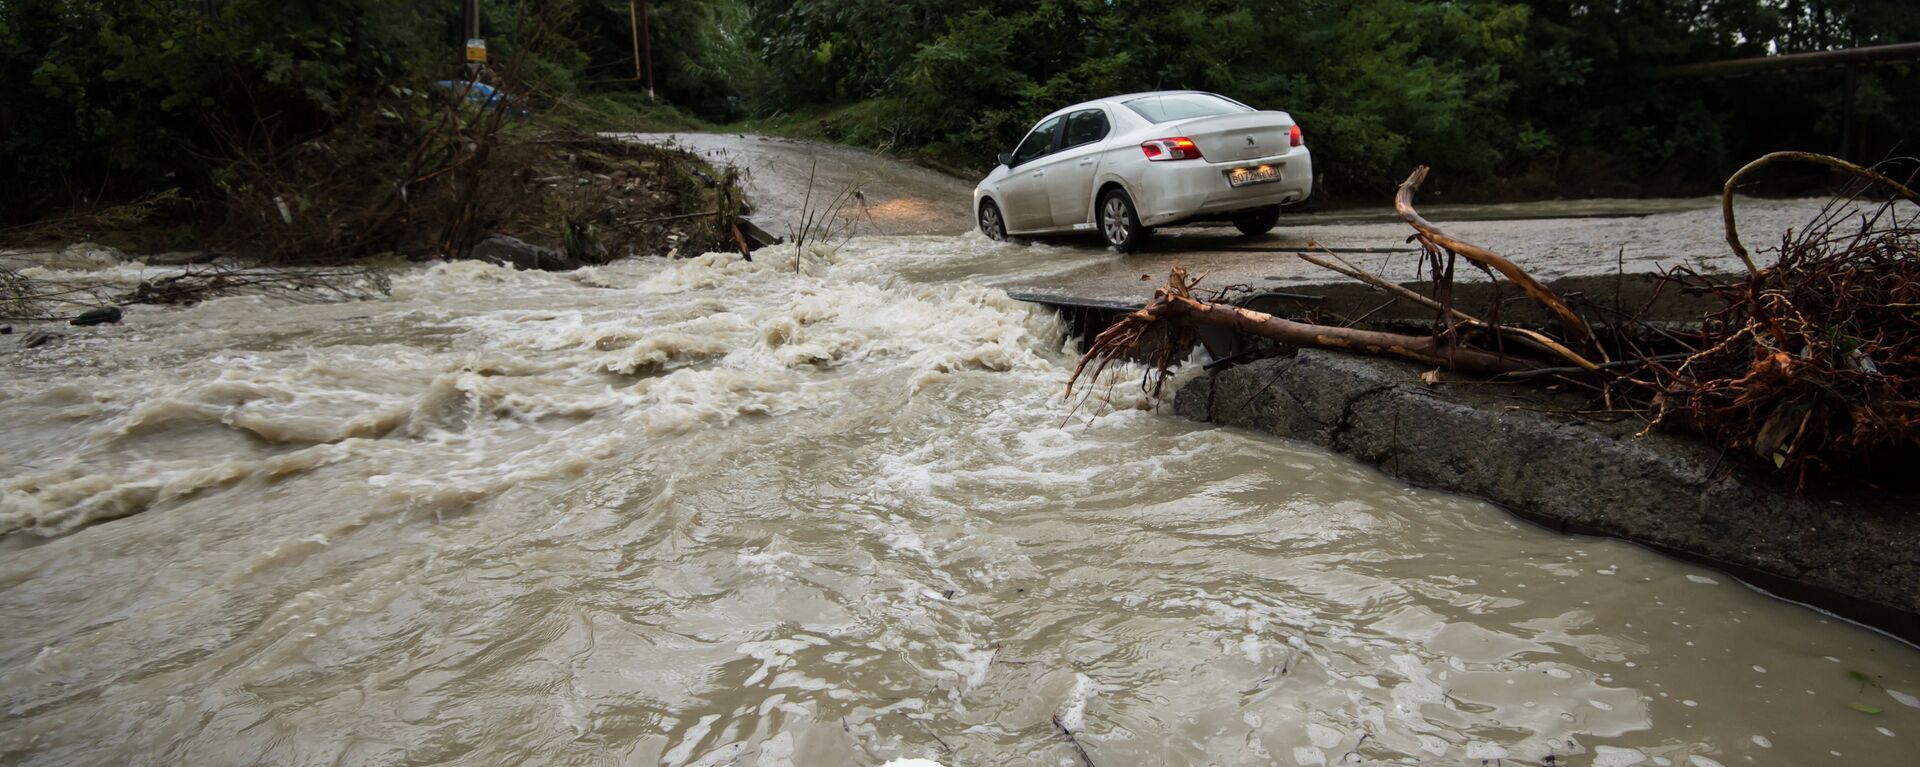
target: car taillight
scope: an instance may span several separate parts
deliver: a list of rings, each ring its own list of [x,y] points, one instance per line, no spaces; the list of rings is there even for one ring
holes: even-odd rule
[[[1290,147],[1300,147],[1304,145],[1303,133],[1299,126],[1296,124],[1292,126],[1290,133]]]
[[[1144,142],[1141,147],[1148,161],[1170,161],[1202,158],[1201,152],[1190,138],[1182,137],[1171,137],[1173,138],[1155,139]]]

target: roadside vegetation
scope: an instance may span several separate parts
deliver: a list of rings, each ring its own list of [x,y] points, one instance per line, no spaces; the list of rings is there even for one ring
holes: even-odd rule
[[[0,147],[17,173],[0,191],[0,240],[14,245],[61,244],[84,238],[131,250],[207,249],[278,265],[341,264],[374,257],[462,258],[497,235],[524,240],[493,259],[558,266],[598,262],[637,253],[716,250],[738,239],[730,228],[742,202],[735,178],[686,153],[598,138],[580,130],[625,125],[692,127],[701,122],[635,92],[591,91],[583,85],[590,59],[574,41],[591,18],[582,3],[484,2],[483,28],[492,30],[489,66],[478,76],[462,62],[460,4],[373,0],[108,3],[79,0],[0,1],[0,80],[8,94],[0,118]],[[469,78],[491,83],[508,95],[497,101],[465,97]]]
[[[1323,176],[1318,196],[1375,202],[1416,164],[1432,165],[1443,198],[1705,194],[1744,160],[1778,149],[1837,151],[1844,113],[1842,71],[1789,72],[1726,80],[1648,80],[1660,66],[1920,39],[1920,13],[1901,0],[1822,3],[1793,0],[1720,0],[1697,2],[1465,2],[1267,0],[1160,3],[1089,0],[970,1],[938,0],[743,0],[752,9],[753,39],[764,41],[756,69],[737,79],[740,99],[768,127],[906,153],[980,171],[1047,111],[1087,98],[1159,88],[1213,89],[1258,107],[1288,109],[1302,122]],[[1920,113],[1920,64],[1858,70],[1855,75],[1856,158],[1871,161],[1902,148]]]

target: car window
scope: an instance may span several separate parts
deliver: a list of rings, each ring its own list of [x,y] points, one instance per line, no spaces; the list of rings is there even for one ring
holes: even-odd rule
[[[1040,124],[1021,143],[1013,154],[1013,165],[1018,165],[1046,154],[1051,150],[1056,135],[1062,125],[1062,117],[1056,117]]]
[[[1242,112],[1254,111],[1249,107],[1215,95],[1200,93],[1181,93],[1149,96],[1134,99],[1124,102],[1129,108],[1151,122],[1156,123]]]
[[[1109,131],[1109,122],[1103,110],[1092,109],[1071,113],[1066,119],[1066,134],[1062,149],[1080,146],[1096,142],[1106,137]]]

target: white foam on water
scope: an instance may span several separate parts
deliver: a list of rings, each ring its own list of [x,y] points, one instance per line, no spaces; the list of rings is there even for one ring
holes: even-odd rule
[[[692,758],[694,750],[705,737],[714,723],[721,718],[717,715],[707,715],[702,717],[683,734],[677,744],[663,756],[663,765],[684,765]]]
[[[1505,748],[1499,745],[1483,741],[1474,741],[1468,743],[1464,751],[1465,757],[1469,759],[1488,760],[1507,759],[1510,752]]]
[[[1065,703],[1058,714],[1059,724],[1069,732],[1078,733],[1085,730],[1087,707],[1098,692],[1098,687],[1091,678],[1083,674],[1076,674],[1073,686]]]
[[[1595,747],[1595,754],[1591,763],[1592,767],[1629,767],[1647,762],[1649,757],[1643,752],[1637,749],[1601,745]]]

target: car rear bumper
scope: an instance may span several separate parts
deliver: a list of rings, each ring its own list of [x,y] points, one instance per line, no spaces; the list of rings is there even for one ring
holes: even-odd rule
[[[1136,201],[1142,223],[1148,227],[1174,224],[1193,217],[1232,213],[1240,210],[1299,202],[1311,195],[1312,177],[1311,155],[1305,147],[1293,147],[1286,153],[1262,158],[1218,163],[1198,162],[1154,163],[1143,186],[1151,191],[1144,201]],[[1281,177],[1276,181],[1236,188],[1229,184],[1226,174],[1233,168],[1273,164],[1280,167]]]

